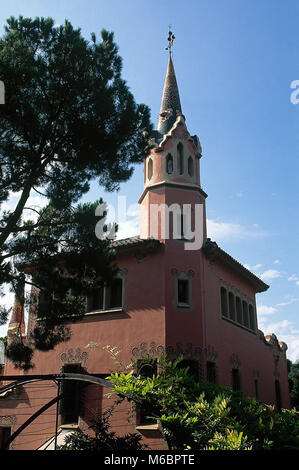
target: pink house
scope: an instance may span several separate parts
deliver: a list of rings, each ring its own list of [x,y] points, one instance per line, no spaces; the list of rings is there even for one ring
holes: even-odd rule
[[[121,351],[119,358],[125,366],[134,358],[138,360],[147,355],[157,358],[164,351],[171,358],[182,354],[191,372],[199,379],[242,390],[245,394],[277,407],[289,408],[289,397],[286,355],[287,346],[278,340],[274,334],[265,335],[258,328],[256,309],[256,294],[268,290],[267,285],[207,237],[205,203],[207,196],[200,183],[200,162],[202,151],[198,137],[189,134],[182,111],[172,59],[170,54],[157,129],[152,137],[153,149],[144,162],[144,190],[139,200],[141,207],[141,236],[113,242],[118,254],[117,263],[120,269],[118,277],[113,284],[88,301],[87,311],[83,319],[72,325],[73,335],[69,342],[60,344],[51,352],[36,352],[34,358],[35,368],[29,374],[58,374],[61,370],[72,372],[82,367],[90,374],[100,374],[104,377],[116,367],[104,347],[109,345],[118,347]],[[83,388],[73,387],[69,401],[56,412],[56,403],[42,413],[12,441],[10,449],[27,449],[52,448],[56,427],[59,433],[58,439],[77,427],[86,432],[92,419],[111,405],[113,401],[105,396],[107,389],[97,384],[88,384]],[[56,383],[50,380],[30,383],[0,394],[0,442],[12,434],[34,413],[57,394]],[[166,447],[157,424],[145,422],[140,414],[132,412],[132,405],[123,402],[113,413],[111,424],[117,433],[140,432],[151,449],[162,449]],[[15,304],[8,332],[9,339],[13,337],[21,314],[19,305]],[[6,360],[4,375],[25,375]],[[30,314],[26,333],[32,328],[33,318]],[[195,238],[190,238],[190,230]]]

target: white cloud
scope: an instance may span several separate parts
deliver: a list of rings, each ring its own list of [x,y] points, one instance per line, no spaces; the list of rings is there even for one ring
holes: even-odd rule
[[[132,220],[128,220],[124,222],[119,223],[118,230],[118,231],[116,235],[116,239],[120,240],[121,239],[132,237],[138,235],[139,235],[139,220],[133,219]]]
[[[277,259],[273,261],[273,264],[278,264],[281,262]]]
[[[284,302],[276,304],[277,307],[281,307],[290,305],[295,302],[298,302],[299,300],[299,298],[290,298],[290,300],[287,300]]]
[[[222,241],[234,239],[242,239],[262,237],[267,235],[267,233],[263,231],[259,230],[255,230],[249,229],[244,226],[240,224],[226,222],[222,222],[215,220],[211,219],[207,219],[207,228],[208,236],[216,241]]]
[[[288,279],[290,281],[299,281],[299,277],[296,275],[295,274],[291,275]]]
[[[121,239],[135,236],[140,234],[140,206],[137,204],[133,204],[129,206],[126,216],[130,217],[118,222],[118,230],[116,238]]]
[[[270,270],[267,270],[260,275],[260,278],[263,280],[271,280],[276,278],[281,277],[282,274],[277,270],[272,269],[268,269]]]
[[[29,219],[35,221],[37,220],[38,216],[38,211],[47,205],[48,199],[40,194],[32,190],[28,199],[25,206],[26,208],[23,212],[22,217],[24,221]],[[15,208],[21,195],[21,191],[17,192],[11,193],[8,200],[4,202],[1,206],[1,211],[13,211]],[[28,209],[30,208],[35,210]]]
[[[277,311],[278,310],[274,307],[265,305],[257,305],[257,312],[259,316],[268,315],[272,315],[276,313]]]
[[[259,313],[258,321],[259,329],[263,331],[265,335],[273,333],[277,336],[279,342],[283,342],[287,344],[287,357],[294,363],[299,357],[299,329],[294,328],[294,324],[290,321],[286,319],[280,321],[274,322],[269,322],[269,315],[268,317],[265,308],[264,314],[259,314],[260,311],[258,306],[258,315]],[[269,307],[269,314],[271,315],[270,311],[274,307]]]
[[[253,266],[252,266],[248,264],[244,264],[244,267],[253,272],[255,272],[259,270],[262,266],[262,264],[257,264]]]

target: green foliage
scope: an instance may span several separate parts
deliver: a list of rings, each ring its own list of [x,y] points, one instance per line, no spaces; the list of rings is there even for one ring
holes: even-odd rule
[[[152,378],[133,375],[133,370],[128,373],[113,373],[109,377],[113,384],[115,393],[121,397],[129,397],[139,404],[142,398],[142,407],[149,417],[158,419],[162,426],[165,438],[170,448],[182,450],[187,448],[193,450],[216,449],[247,450],[264,450],[268,449],[283,450],[299,449],[299,413],[294,410],[284,410],[280,413],[275,411],[273,407],[261,403],[252,398],[242,396],[242,392],[234,392],[228,388],[209,383],[196,382],[186,369],[177,368],[182,358],[172,362],[163,357],[158,362],[160,373]]]
[[[20,272],[29,268],[31,276],[30,283],[37,288],[29,297],[31,313],[37,319],[28,339],[30,352],[34,349],[45,351],[52,349],[58,344],[69,339],[71,335],[70,323],[79,320],[86,311],[86,297],[105,282],[109,282],[118,269],[113,264],[116,255],[109,247],[109,240],[100,240],[96,237],[94,229],[98,219],[95,215],[95,209],[102,200],[92,204],[87,203],[57,214],[50,205],[44,209],[45,218],[51,218],[51,225],[37,229],[29,236],[21,235],[10,243],[12,248],[22,251],[18,257],[18,268]],[[13,344],[8,346],[8,357],[16,364],[20,364],[19,351]],[[21,293],[27,278],[19,276],[22,282],[15,282],[16,293],[21,301],[25,302]],[[59,251],[56,249],[59,240]],[[18,343],[23,343],[19,338]]]
[[[6,354],[7,358],[13,361],[16,368],[27,370],[31,368],[32,364],[31,362],[33,354],[33,349],[29,346],[25,345],[22,340],[17,336],[6,349]]]
[[[297,409],[298,411],[299,409],[299,360],[294,363],[290,361],[288,361],[289,368],[289,372],[290,392],[291,405]]]
[[[213,438],[209,440],[209,445],[205,450],[252,450],[252,447],[247,447],[247,436],[243,436],[242,432],[239,433],[235,430],[231,430],[227,429],[225,435],[216,432]]]
[[[0,341],[4,343],[5,347],[7,346],[7,336],[3,337],[0,337]]]
[[[123,436],[119,436],[114,432],[109,431],[110,426],[109,421],[112,411],[113,410],[107,410],[102,416],[97,419],[91,427],[95,434],[95,436],[91,436],[81,431],[77,431],[65,437],[65,445],[60,446],[58,450],[74,450],[97,451],[119,451],[128,450],[132,451],[145,450],[147,446],[141,443],[142,437],[140,434],[134,433],[130,433]]]

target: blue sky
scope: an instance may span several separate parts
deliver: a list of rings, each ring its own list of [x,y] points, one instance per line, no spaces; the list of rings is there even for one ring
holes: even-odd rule
[[[187,0],[183,2],[176,0],[88,0],[63,0],[12,0],[1,5],[1,29],[9,16],[52,16],[59,25],[67,18],[76,27],[81,27],[83,35],[89,39],[91,31],[99,34],[102,28],[114,31],[120,54],[123,58],[123,73],[137,101],[146,103],[151,109],[154,124],[158,115],[167,62],[166,40],[170,23],[176,38],[174,48],[174,61],[183,111],[190,133],[199,135],[203,150],[201,165],[202,187],[209,195],[207,202],[210,235],[221,247],[264,279],[271,286],[267,293],[257,295],[259,326],[265,333],[273,332],[289,345],[288,356],[293,361],[299,358],[299,269],[298,256],[299,220],[298,216],[299,142],[299,106],[291,103],[291,82],[299,79],[299,2],[295,0]],[[131,180],[122,186],[119,194],[127,197],[128,205],[136,203],[143,189],[142,166],[137,166]],[[93,200],[101,196],[112,204],[116,203],[117,194],[108,194],[95,185],[85,199]],[[138,233],[137,219],[132,217],[121,229],[124,236]]]

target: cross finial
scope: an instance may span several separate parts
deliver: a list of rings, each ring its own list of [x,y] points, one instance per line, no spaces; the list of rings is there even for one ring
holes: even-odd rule
[[[168,43],[168,47],[166,47],[166,50],[169,50],[170,55],[172,52],[172,48],[175,37],[171,30],[171,25],[169,25]]]

